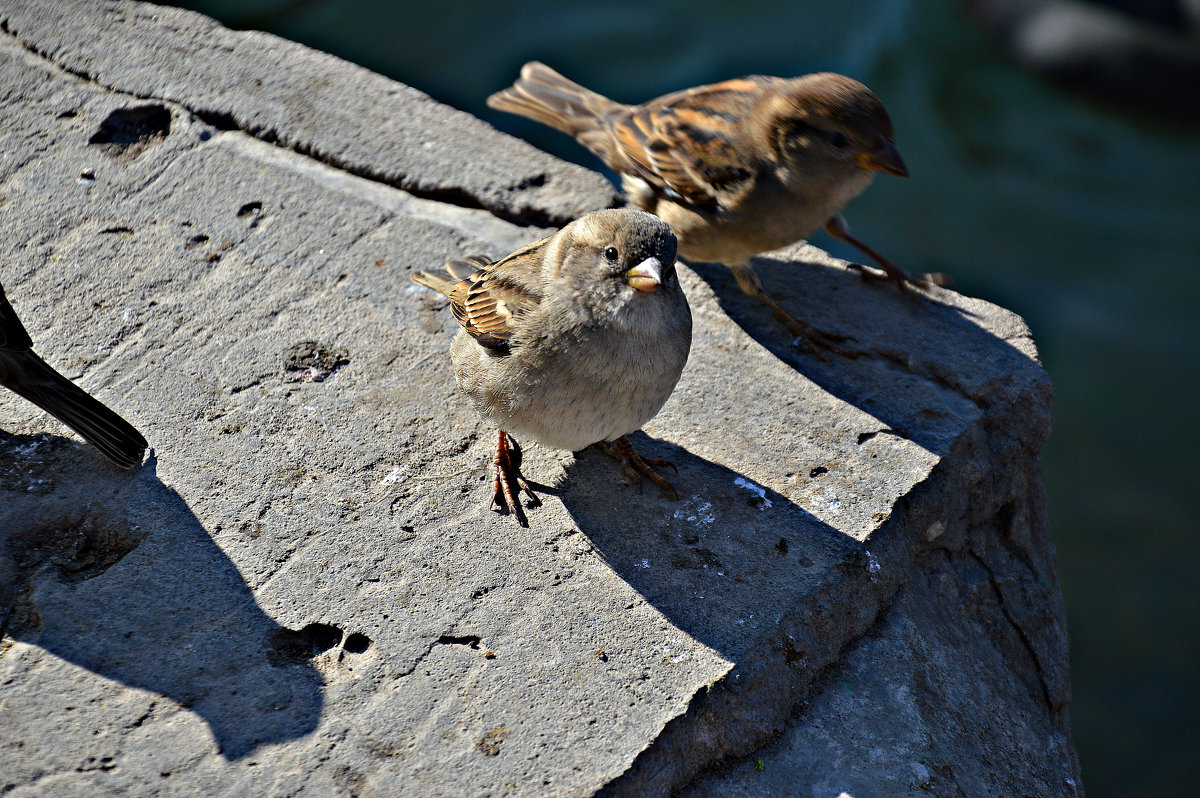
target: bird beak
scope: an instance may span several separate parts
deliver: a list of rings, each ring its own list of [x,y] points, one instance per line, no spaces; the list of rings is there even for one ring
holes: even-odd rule
[[[647,292],[653,292],[662,284],[662,264],[656,257],[650,257],[640,263],[626,273],[626,282],[635,289]]]
[[[883,144],[875,150],[870,152],[862,152],[857,155],[857,161],[861,168],[904,177],[908,177],[908,171],[895,145],[889,140],[885,139]]]

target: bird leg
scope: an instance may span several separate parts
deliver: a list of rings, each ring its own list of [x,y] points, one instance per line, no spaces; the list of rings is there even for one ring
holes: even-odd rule
[[[731,267],[735,278],[743,292],[757,299],[769,308],[777,318],[782,322],[807,345],[811,352],[824,362],[828,360],[822,349],[853,359],[861,357],[862,353],[844,347],[839,344],[855,339],[840,334],[824,332],[795,317],[764,292],[759,279],[752,266],[747,262]]]
[[[653,470],[651,466],[668,467],[677,472],[677,468],[668,460],[645,458],[639,455],[624,435],[611,442],[600,440],[595,445],[607,454],[618,460],[626,475],[641,489],[642,484],[641,475],[645,476],[653,482],[673,500],[678,500],[677,490],[668,481]]]
[[[866,269],[862,264],[850,263],[850,267],[860,272],[863,278],[868,280],[891,281],[903,292],[907,292],[909,285],[920,288],[926,288],[934,285],[943,286],[951,285],[953,281],[949,274],[938,272],[921,274],[913,277],[875,250],[851,235],[848,224],[840,213],[825,223],[824,230],[835,238],[847,242],[866,254],[878,263],[885,272],[884,277]]]
[[[500,429],[497,446],[497,451],[493,461],[494,468],[492,509],[500,509],[502,499],[504,504],[521,526],[529,526],[518,499],[522,490],[529,496],[530,506],[539,506],[541,502],[520,473],[520,452],[514,439],[510,445],[511,437]],[[514,481],[517,487],[515,493],[513,487]]]

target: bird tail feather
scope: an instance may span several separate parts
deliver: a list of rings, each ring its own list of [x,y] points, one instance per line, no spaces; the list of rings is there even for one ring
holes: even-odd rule
[[[22,375],[20,380],[6,381],[7,386],[19,395],[51,414],[76,432],[117,465],[124,468],[133,468],[139,464],[148,445],[146,439],[125,419],[54,370],[32,351],[5,353],[19,359],[18,367]]]
[[[578,139],[590,149],[589,142],[602,127],[605,115],[625,107],[566,78],[552,69],[538,62],[529,62],[522,69],[519,79],[509,88],[491,95],[486,102],[489,107],[529,118],[551,126]]]
[[[423,270],[411,273],[410,278],[413,282],[429,288],[445,296],[450,297],[452,289],[459,283],[466,279],[475,278],[478,273],[492,264],[490,257],[483,255],[473,255],[463,258],[450,260],[445,264],[443,273]]]
[[[434,272],[426,271],[419,271],[411,273],[410,278],[413,282],[431,289],[443,295],[448,297],[451,290],[457,281],[449,279],[445,275]]]

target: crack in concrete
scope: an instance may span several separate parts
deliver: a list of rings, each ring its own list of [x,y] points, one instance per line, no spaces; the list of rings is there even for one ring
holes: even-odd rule
[[[257,128],[240,120],[232,112],[201,108],[151,94],[140,94],[103,82],[84,70],[67,66],[55,60],[52,55],[21,39],[19,33],[9,26],[7,17],[1,17],[0,32],[8,35],[19,48],[55,69],[112,93],[137,99],[173,105],[185,110],[201,121],[221,131],[239,132],[255,140],[279,149],[291,152],[344,173],[399,190],[420,199],[472,210],[482,210],[497,218],[520,226],[559,227],[570,221],[544,212],[529,210],[525,213],[507,212],[503,208],[492,206],[462,187],[442,188],[424,188],[404,184],[408,175],[401,174],[390,178],[378,171],[367,167],[357,167],[335,156],[322,152],[302,142],[284,143],[274,131],[268,128]]]
[[[973,404],[983,414],[989,406],[985,397],[976,396],[958,381],[951,380],[940,374],[936,370],[925,367],[907,357],[902,353],[890,349],[868,348],[868,354],[898,367],[901,372],[909,374],[956,393]]]
[[[418,196],[404,189],[364,178],[315,159],[302,156],[298,158],[292,150],[268,144],[240,131],[226,131],[215,135],[210,142],[236,149],[240,155],[299,174],[327,189],[367,200],[382,209],[386,213],[373,227],[363,230],[361,237],[354,239],[353,244],[383,230],[399,216],[430,221],[459,233],[465,241],[479,242],[493,241],[512,251],[533,239],[527,227],[519,227],[483,209],[450,205]]]
[[[443,634],[431,641],[421,654],[417,658],[410,667],[397,673],[395,678],[399,679],[407,677],[413,674],[417,669],[432,653],[434,649],[441,645],[454,644],[453,641],[447,641],[448,635]],[[459,620],[466,617],[464,613]]]
[[[888,594],[879,596],[880,604],[879,611],[862,633],[846,641],[834,658],[810,672],[809,689],[796,705],[780,728],[768,734],[754,750],[742,755],[732,755],[712,761],[698,772],[684,786],[694,784],[709,776],[760,757],[763,751],[786,734],[790,726],[797,722],[808,708],[808,697],[818,694],[833,683],[832,675],[844,662],[852,647],[867,638],[879,635],[882,628],[889,620],[893,608],[901,597],[906,584],[900,583]],[[805,657],[806,652],[795,649],[795,639],[786,634],[782,647],[789,666],[793,665]]]
[[[1045,676],[1044,667],[1040,659],[1031,639],[1014,617],[1005,600],[1004,593],[997,580],[994,571],[984,558],[971,547],[967,547],[967,552],[988,574],[989,582],[996,596],[1002,613],[1017,634],[1033,663],[1037,673],[1046,707],[1053,712],[1056,711],[1056,705],[1051,696],[1050,689]]]
[[[719,680],[693,695],[682,712],[666,722],[652,741],[634,757],[628,768],[596,793],[604,798],[674,792],[724,763],[749,758],[771,742],[803,708],[819,679],[842,661],[848,648],[868,635],[887,618],[905,582],[911,563],[904,555],[899,537],[893,534],[891,543],[873,545],[885,567],[871,571],[863,551],[850,551],[843,564],[779,620],[775,633],[755,646]],[[749,703],[762,708],[754,722],[761,731],[751,741],[752,749],[737,751],[717,729],[728,729],[745,737],[747,733],[742,715],[725,705],[734,695],[743,707]],[[677,761],[685,724],[691,726],[690,746],[702,752],[700,766]],[[770,718],[769,704],[789,706],[784,715]],[[873,603],[874,609],[867,618],[853,610]],[[778,724],[774,730],[762,730],[762,724]],[[892,557],[892,546],[902,555]],[[850,608],[841,614],[838,608]]]

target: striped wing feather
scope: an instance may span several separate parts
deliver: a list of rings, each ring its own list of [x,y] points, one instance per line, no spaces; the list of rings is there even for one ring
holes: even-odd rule
[[[737,125],[747,119],[749,110],[762,95],[763,87],[753,78],[742,78],[670,94],[633,109],[623,118],[611,117],[611,132],[626,163],[624,171],[643,179],[667,196],[700,206],[716,206],[720,195],[752,180],[754,176],[739,157],[736,143],[740,134]],[[620,170],[623,164],[612,164]]]
[[[480,256],[450,262],[446,268],[453,275],[458,276],[468,269],[474,270],[453,286],[448,295],[451,301],[451,309],[456,319],[481,345],[493,348],[506,348],[511,340],[514,328],[522,316],[538,305],[542,298],[541,263],[544,241],[538,241],[494,263]]]

